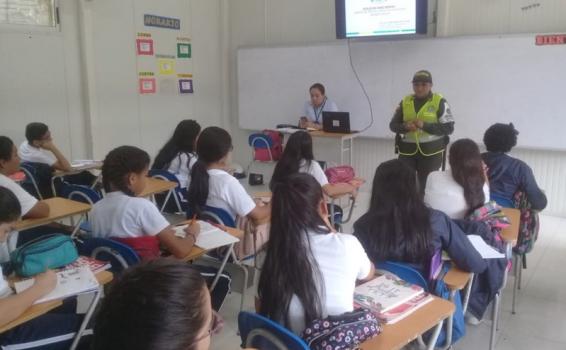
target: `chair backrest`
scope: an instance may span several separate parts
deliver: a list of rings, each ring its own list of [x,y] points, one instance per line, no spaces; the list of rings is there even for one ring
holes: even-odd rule
[[[167,170],[157,169],[151,169],[148,174],[150,177],[159,179],[173,182],[177,184],[175,188],[173,193],[175,197],[173,199],[177,207],[178,212],[182,212],[186,210],[186,205],[187,201],[184,193],[180,185],[178,178],[172,173]]]
[[[396,275],[403,280],[416,285],[420,286],[427,291],[429,290],[428,282],[427,281],[418,270],[408,264],[398,262],[387,261],[383,262],[376,263],[376,268],[390,272]]]
[[[79,245],[79,253],[99,260],[109,262],[111,265],[111,271],[115,273],[121,272],[131,266],[138,264],[141,260],[137,253],[131,248],[125,244],[110,239],[102,238],[89,238]]]
[[[270,349],[307,350],[309,349],[305,342],[296,335],[279,324],[265,317],[255,313],[247,312],[240,312],[238,316],[238,326],[243,345],[246,347],[261,349]]]
[[[490,200],[495,202],[502,207],[509,208],[514,208],[514,204],[512,200],[496,194],[492,192],[490,194]]]
[[[221,208],[214,207],[208,206],[204,206],[201,211],[200,215],[197,217],[201,220],[208,221],[218,224],[226,226],[236,228],[236,223],[233,217],[225,210]],[[187,218],[193,218],[193,213],[189,208],[187,211]]]
[[[34,190],[36,199],[42,200],[43,197],[39,189],[38,183],[35,178],[35,169],[32,164],[23,162],[20,164],[20,168],[25,174],[25,178],[22,183],[22,187],[28,191]]]
[[[63,185],[62,196],[68,199],[77,201],[85,203],[92,205],[99,201],[101,198],[100,194],[88,186],[81,185],[67,184]]]
[[[257,149],[269,149],[273,146],[273,142],[272,138],[268,135],[261,133],[254,133],[249,136],[248,141],[249,146],[250,146]]]

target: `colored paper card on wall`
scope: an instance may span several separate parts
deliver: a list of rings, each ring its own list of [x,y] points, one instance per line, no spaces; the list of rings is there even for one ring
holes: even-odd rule
[[[139,81],[139,93],[142,94],[148,94],[155,93],[156,91],[156,79],[154,78],[140,78]]]
[[[177,43],[177,57],[180,58],[190,58],[191,56],[191,44],[185,43]]]
[[[180,79],[179,82],[179,90],[181,94],[192,93],[194,92],[193,85],[193,80],[191,79]]]
[[[159,73],[162,75],[170,75],[175,74],[175,61],[170,59],[159,59],[158,61]]]
[[[153,40],[151,39],[136,39],[136,43],[137,53],[139,55],[153,55],[154,53],[153,44]]]

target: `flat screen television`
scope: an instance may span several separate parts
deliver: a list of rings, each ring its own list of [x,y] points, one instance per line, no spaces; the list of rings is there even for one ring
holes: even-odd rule
[[[427,0],[335,0],[336,8],[336,26],[337,38],[342,39],[348,38],[371,37],[379,37],[410,36],[426,34],[427,30]]]

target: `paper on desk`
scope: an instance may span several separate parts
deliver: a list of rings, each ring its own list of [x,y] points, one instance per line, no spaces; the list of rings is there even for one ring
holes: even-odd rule
[[[101,161],[91,160],[73,160],[71,163],[71,167],[74,168],[80,168],[94,166],[98,166],[102,165],[102,162]]]
[[[98,289],[99,284],[91,270],[86,266],[84,266],[79,268],[57,272],[57,283],[55,289],[42,298],[37,300],[34,304],[55,300],[63,299],[72,296],[93,291]],[[14,286],[18,294],[31,287],[34,283],[34,278],[25,280],[14,283]]]
[[[239,241],[239,239],[220,229],[214,226],[207,222],[199,220],[200,232],[197,238],[196,245],[201,248],[206,250],[210,250],[216,248],[228,245]],[[179,237],[185,237],[184,229],[189,225],[183,225],[175,227],[175,235]]]
[[[292,134],[296,132],[300,131],[303,129],[291,128],[278,128],[277,131],[278,131],[285,134]]]
[[[503,258],[506,256],[499,252],[489,245],[483,240],[481,236],[477,235],[467,235],[468,239],[481,256],[485,259],[490,259]]]

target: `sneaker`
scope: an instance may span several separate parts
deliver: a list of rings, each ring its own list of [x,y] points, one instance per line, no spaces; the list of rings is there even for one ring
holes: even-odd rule
[[[479,319],[472,315],[471,313],[467,312],[466,311],[465,319],[466,323],[473,326],[477,326],[477,325],[481,324],[482,320]]]

